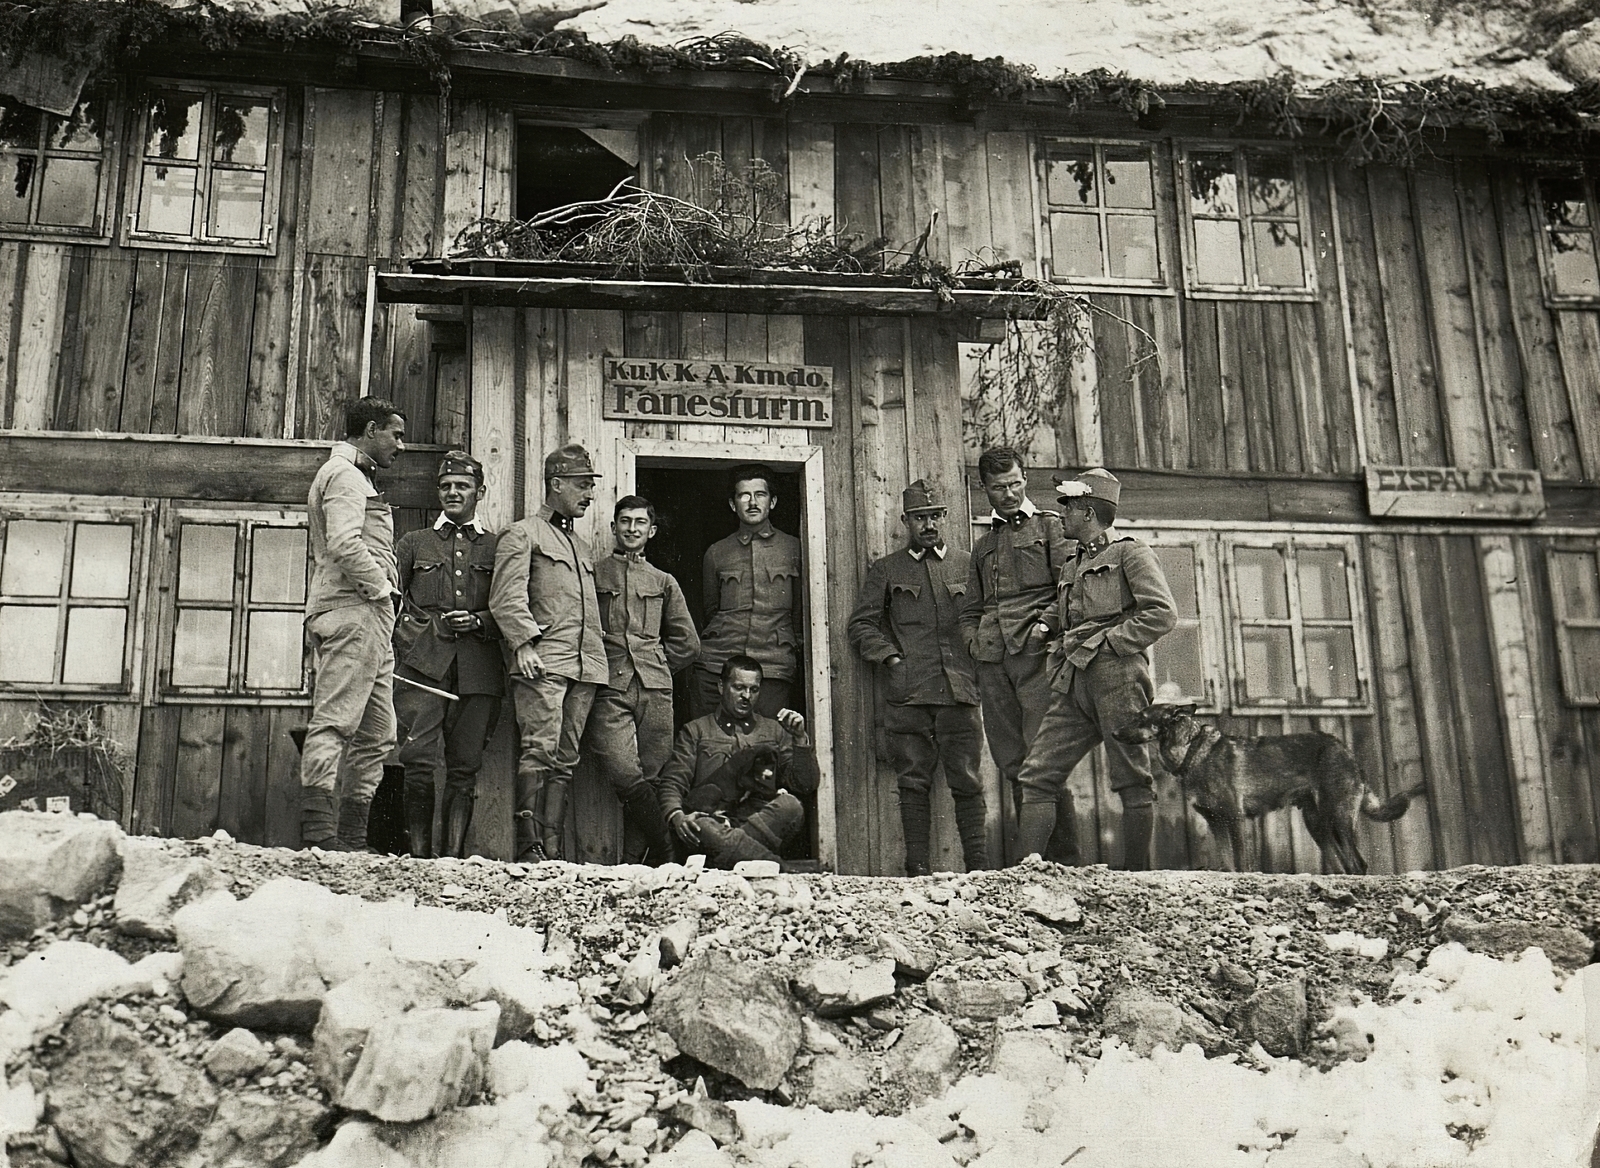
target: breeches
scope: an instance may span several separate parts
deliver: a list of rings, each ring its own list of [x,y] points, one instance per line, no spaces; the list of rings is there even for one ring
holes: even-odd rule
[[[517,675],[510,680],[519,733],[519,757],[516,778],[515,799],[517,808],[532,808],[529,801],[546,783],[569,784],[579,757],[579,746],[595,696],[596,685],[548,675],[536,680]]]
[[[1000,663],[979,662],[977,666],[984,727],[991,754],[1002,779],[1014,784],[1052,698],[1045,655],[1042,649],[1035,652],[1007,656]]]
[[[643,782],[654,782],[670,755],[674,741],[672,691],[644,689],[636,674],[625,691],[602,685],[596,692],[582,743],[621,800]]]
[[[381,782],[383,764],[397,742],[393,698],[394,653],[391,638],[394,620],[393,607],[386,601],[343,607],[318,614],[307,622],[315,663],[312,705],[301,761],[301,786],[336,793],[341,760],[347,769],[346,798],[369,801]]]
[[[402,728],[399,758],[406,772],[407,789],[433,789],[443,773],[447,787],[473,795],[486,743],[498,722],[502,699],[497,695],[467,694],[454,703],[410,686],[396,685],[394,696],[395,714]],[[401,666],[400,674],[439,688],[454,690],[456,671],[454,665],[443,680],[429,678]]]
[[[1020,774],[1024,803],[1052,803],[1073,769],[1094,746],[1105,743],[1111,787],[1119,793],[1125,806],[1146,805],[1153,801],[1153,782],[1147,744],[1127,744],[1113,736],[1151,703],[1153,688],[1149,668],[1143,654],[1124,656],[1101,654],[1087,668],[1076,670],[1068,691],[1055,691]]]
[[[786,843],[803,828],[805,820],[804,807],[795,796],[783,790],[770,800],[752,805],[748,801],[733,812],[728,823],[712,815],[696,814],[695,819],[703,846],[711,863],[726,868],[743,859],[777,859]]]
[[[932,786],[936,768],[942,764],[951,794],[957,798],[982,793],[979,775],[981,740],[979,708],[971,705],[890,705],[885,710],[884,727],[888,750],[898,777],[900,790],[927,792]]]

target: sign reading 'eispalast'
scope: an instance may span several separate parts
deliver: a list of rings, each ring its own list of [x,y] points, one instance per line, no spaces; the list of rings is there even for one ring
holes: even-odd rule
[[[735,361],[685,361],[628,357],[603,359],[603,417],[610,419],[820,428],[831,428],[833,411],[833,369],[829,367]]]
[[[1541,473],[1535,470],[1505,469],[1475,469],[1444,467],[1419,467],[1367,466],[1366,477],[1369,513],[1376,517],[1501,520],[1538,518],[1545,510]]]

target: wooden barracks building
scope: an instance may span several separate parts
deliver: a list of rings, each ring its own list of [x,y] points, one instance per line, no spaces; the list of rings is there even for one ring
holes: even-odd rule
[[[542,453],[571,440],[594,451],[605,477],[583,533],[603,548],[614,498],[641,490],[664,512],[652,557],[698,596],[701,551],[733,526],[723,502],[730,465],[761,460],[779,471],[777,522],[803,540],[805,704],[825,776],[813,825],[816,855],[841,872],[895,874],[902,859],[894,777],[879,751],[882,692],[846,641],[844,623],[869,560],[898,547],[900,489],[925,476],[952,502],[952,540],[965,547],[986,516],[975,456],[1018,413],[973,388],[1039,302],[1017,286],[976,281],[949,295],[896,277],[846,279],[796,271],[643,277],[506,259],[445,260],[461,229],[606,195],[622,179],[690,200],[703,196],[692,160],[714,151],[735,171],[760,158],[780,177],[779,223],[816,217],[906,246],[923,234],[932,261],[1015,264],[1090,303],[1065,388],[1026,418],[1034,500],[1051,507],[1050,471],[1104,464],[1124,480],[1122,524],[1157,546],[1182,617],[1156,653],[1159,672],[1229,732],[1264,735],[1317,727],[1349,741],[1380,793],[1426,784],[1427,796],[1394,825],[1360,825],[1373,870],[1600,860],[1600,281],[1593,139],[1457,120],[1446,133],[1416,131],[1390,106],[1391,140],[1362,156],[1347,111],[1303,118],[1299,136],[1228,88],[1032,87],[763,67],[653,68],[460,38],[435,59],[404,47],[394,25],[338,42],[162,38],[112,62],[54,113],[11,101],[0,122],[0,736],[6,773],[35,778],[99,740],[126,751],[96,807],[138,832],[292,845],[299,837],[294,728],[309,704],[300,617],[306,582],[305,489],[357,392],[393,397],[408,413],[408,451],[385,482],[401,532],[430,521],[438,454],[465,445],[489,467],[487,517],[502,526],[538,506]],[[1213,845],[1169,776],[1160,776],[1156,855],[1161,867],[1211,866]],[[507,854],[513,735],[507,710],[480,783],[477,849]],[[1085,857],[1115,861],[1120,808],[1096,763],[1074,774]],[[621,824],[610,790],[579,776],[575,829],[582,859],[615,860]],[[1297,817],[1278,813],[1258,833],[1265,870],[1317,871],[1320,857]],[[948,795],[939,789],[934,865],[960,866]],[[989,769],[995,854],[1011,813]],[[41,712],[70,733],[53,751],[33,723]],[[29,793],[0,782],[1,808]]]

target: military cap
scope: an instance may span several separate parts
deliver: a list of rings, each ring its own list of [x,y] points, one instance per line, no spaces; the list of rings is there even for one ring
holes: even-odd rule
[[[484,468],[480,462],[465,451],[458,449],[452,449],[443,456],[438,468],[436,478],[441,479],[449,475],[457,475],[473,477],[480,486],[485,482]]]
[[[1091,468],[1073,476],[1059,475],[1054,476],[1058,501],[1064,503],[1083,498],[1093,498],[1102,500],[1115,506],[1119,503],[1120,481],[1105,468]]]
[[[937,499],[934,487],[926,479],[918,479],[910,484],[903,492],[903,513],[908,515],[923,512],[947,510],[946,505]]]
[[[545,478],[556,477],[573,477],[588,476],[601,477],[594,467],[591,455],[583,446],[575,443],[566,445],[548,454],[544,463],[544,474]]]

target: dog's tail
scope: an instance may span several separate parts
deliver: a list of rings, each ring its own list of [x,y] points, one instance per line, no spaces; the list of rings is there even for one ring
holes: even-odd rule
[[[1392,796],[1386,800],[1380,800],[1376,794],[1369,789],[1364,791],[1360,809],[1362,815],[1369,819],[1380,822],[1389,822],[1397,819],[1405,814],[1412,799],[1426,794],[1427,788],[1425,783],[1420,783],[1410,789]]]

